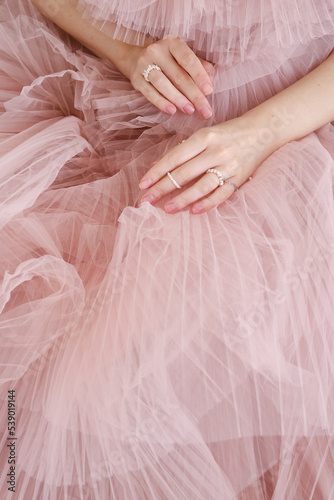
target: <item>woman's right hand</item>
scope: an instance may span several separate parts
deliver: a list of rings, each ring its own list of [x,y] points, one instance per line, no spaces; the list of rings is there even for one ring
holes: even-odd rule
[[[178,109],[190,116],[196,109],[205,120],[212,116],[212,109],[205,96],[211,94],[213,87],[213,66],[210,62],[199,59],[186,43],[177,38],[168,37],[151,44],[146,47],[130,46],[127,55],[119,65],[120,70],[131,82],[134,88],[139,91],[160,110],[169,114],[174,114]],[[154,69],[148,74],[149,82],[146,81],[142,72],[155,63],[161,70]]]
[[[212,110],[205,96],[212,92],[213,64],[198,58],[186,43],[177,38],[169,36],[151,44],[148,36],[146,46],[141,47],[116,40],[106,33],[91,24],[88,20],[84,19],[72,0],[53,0],[49,2],[42,0],[30,0],[42,13],[99,57],[110,60],[131,82],[134,88],[139,91],[160,110],[173,115],[177,108],[190,116],[196,108],[204,119],[212,117]],[[145,79],[142,72],[153,64],[158,65],[162,71],[152,70],[149,75],[149,83]],[[107,23],[109,30],[113,32],[116,23]]]

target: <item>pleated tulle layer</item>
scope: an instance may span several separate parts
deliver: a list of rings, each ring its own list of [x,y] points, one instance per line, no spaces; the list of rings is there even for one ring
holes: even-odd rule
[[[16,389],[17,480],[15,498],[38,500],[204,500],[320,500],[333,498],[334,432],[334,341],[332,319],[334,241],[333,210],[334,129],[332,125],[278,150],[228,202],[205,215],[193,216],[187,211],[174,215],[165,214],[161,206],[140,205],[139,179],[158,157],[204,124],[198,117],[165,116],[148,103],[112,65],[91,55],[23,0],[0,1],[0,255],[0,379],[1,387],[0,488],[1,498],[14,498],[8,490],[7,390]],[[322,61],[331,50],[329,32],[324,29],[316,38],[296,43],[288,57],[277,49],[270,69],[257,58],[239,65],[218,65],[211,123],[235,117],[297,80]],[[281,110],[281,127],[293,117],[293,109]],[[330,4],[323,1],[321,14],[330,13]],[[237,3],[236,11],[241,13],[248,3]],[[330,20],[323,16],[318,30]],[[271,9],[286,4],[270,2]],[[133,19],[141,19],[136,9]]]
[[[216,63],[232,64],[249,57],[253,60],[262,55],[263,50],[272,57],[277,48],[282,52],[297,44],[303,44],[327,34],[334,35],[334,6],[332,0],[312,0],[291,2],[287,0],[185,0],[181,2],[176,0],[142,0],[135,2],[128,0],[120,2],[116,0],[75,0],[84,17],[92,20],[99,28],[108,32],[116,38],[132,43],[143,43],[143,34],[160,38],[170,34],[180,37]],[[52,2],[49,9],[51,14],[55,8]],[[113,28],[111,22],[117,24]]]

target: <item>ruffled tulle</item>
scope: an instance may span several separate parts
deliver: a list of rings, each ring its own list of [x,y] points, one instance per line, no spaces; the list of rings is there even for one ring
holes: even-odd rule
[[[215,88],[216,92],[235,88],[278,71],[286,60],[300,56],[312,66],[313,54],[317,53],[313,61],[319,62],[319,57],[325,58],[333,48],[334,26],[334,6],[332,0],[297,2],[292,3],[287,0],[191,0],[178,1],[156,0],[144,0],[139,2],[110,0],[103,0],[99,2],[92,0],[75,0],[77,7],[85,18],[112,37],[133,44],[144,45],[147,36],[161,38],[170,34],[182,38],[201,57],[214,63],[216,71]]]
[[[297,2],[292,3],[287,0],[207,0],[141,0],[140,2],[111,0],[74,0],[84,17],[89,18],[98,28],[110,32],[110,22],[116,23],[114,37],[133,43],[143,43],[143,34],[162,38],[169,34],[179,36],[193,46],[197,51],[201,51],[215,62],[233,63],[237,59],[254,58],[261,53],[261,46],[266,48],[266,53],[272,57],[271,50],[276,53],[278,48],[282,51],[296,44],[304,44],[312,40],[334,32],[334,6],[332,0]]]
[[[204,125],[199,117],[165,116],[148,103],[109,62],[99,60],[43,17],[25,0],[4,0],[0,2],[0,196],[0,279],[0,378],[1,385],[0,498],[13,498],[8,489],[7,390],[16,390],[16,499],[45,500],[154,500],[235,500],[320,500],[333,498],[334,424],[334,344],[332,313],[334,248],[333,205],[334,130],[331,124],[303,139],[284,146],[262,164],[251,180],[219,208],[198,217],[186,212],[167,216],[161,206],[139,205],[140,191],[137,184],[151,163],[182,139]],[[331,3],[286,6],[285,2],[256,3],[262,14],[256,18],[253,2],[233,2],[235,8],[210,15],[214,5],[209,2],[200,31],[195,21],[183,26],[184,15],[203,16],[203,5],[195,0],[191,11],[187,2],[175,2],[174,16],[162,3],[140,1],[126,13],[130,27],[142,28],[143,13],[156,18],[156,36],[172,30],[193,35],[194,44],[201,43],[203,33],[222,25],[227,33],[233,32],[232,24],[221,23],[230,16],[246,49],[238,64],[218,63],[211,102],[214,112],[210,124],[238,116],[297,80],[323,60],[333,48]],[[100,14],[113,20],[112,11],[125,26],[126,2],[98,2]],[[258,36],[260,26],[266,34],[270,29],[276,45],[274,53],[253,57],[251,48],[264,43]],[[279,128],[293,117],[293,109],[281,110]],[[255,16],[254,45],[245,42]],[[281,48],[289,30],[295,37],[292,43]],[[214,37],[217,54],[226,48]],[[296,36],[296,25],[309,34]],[[211,41],[201,49],[211,50]]]

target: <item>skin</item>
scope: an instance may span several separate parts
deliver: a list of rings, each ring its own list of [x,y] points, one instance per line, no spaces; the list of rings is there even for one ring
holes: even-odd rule
[[[147,36],[143,47],[121,42],[112,38],[115,27],[115,23],[104,23],[104,31],[99,31],[100,24],[93,26],[86,20],[82,18],[80,13],[76,8],[77,2],[68,0],[53,0],[51,9],[49,0],[30,0],[34,5],[47,17],[85,46],[99,57],[111,61],[131,82],[134,88],[139,91],[160,110],[172,115],[179,109],[185,114],[190,115],[194,113],[196,109],[205,120],[212,116],[212,109],[205,95],[209,95],[213,89],[213,65],[209,62],[199,59],[184,42],[179,39],[168,36],[164,39],[155,41]],[[145,69],[153,63],[158,65],[163,71],[151,70],[149,77],[150,82],[146,82],[142,74]]]
[[[166,213],[174,213],[189,208],[195,214],[202,214],[226,201],[234,192],[234,186],[228,183],[219,187],[218,177],[213,173],[206,174],[207,169],[214,168],[238,187],[242,186],[263,162],[267,158],[280,147],[291,141],[300,139],[324,125],[334,121],[334,54],[332,53],[323,63],[299,81],[260,105],[237,118],[214,126],[204,128],[198,131],[181,144],[170,150],[166,155],[153,165],[140,182],[140,188],[144,191],[141,202],[156,203],[170,193],[176,194],[164,207]],[[205,95],[211,94],[214,69],[211,63],[199,59],[183,41],[172,37],[157,41],[147,37],[143,48],[111,39],[115,25],[108,23],[108,30],[103,32],[82,19],[73,2],[66,0],[54,0],[52,11],[48,8],[49,2],[45,0],[30,0],[39,10],[98,56],[109,60],[131,81],[132,85],[160,110],[173,115],[177,109],[190,116],[196,109],[205,120],[213,114]],[[142,72],[152,63],[159,65],[163,71],[152,70],[150,74],[150,84],[143,79]],[[172,172],[173,177],[180,186],[186,188],[180,192],[165,174]]]
[[[190,116],[196,109],[205,120],[212,116],[212,108],[204,96],[209,95],[212,91],[213,66],[209,63],[198,58],[184,42],[177,38],[167,37],[150,45],[143,50],[141,47],[133,46],[128,54],[129,68],[126,68],[124,73],[130,80],[133,86],[138,90],[159,109],[169,114],[174,114],[177,108]],[[148,84],[141,74],[153,61],[164,71],[154,70],[150,72]]]
[[[302,138],[326,124],[334,121],[334,52],[324,62],[303,78],[283,91],[238,118],[214,126],[201,129],[180,145],[172,149],[147,172],[140,183],[140,187],[147,190],[140,201],[147,201],[153,204],[171,192],[175,192],[175,197],[165,204],[165,212],[175,213],[191,205],[193,214],[204,213],[226,201],[234,192],[234,187],[227,183],[219,187],[218,177],[213,174],[204,174],[208,168],[214,168],[221,172],[225,178],[239,186],[246,182],[266,158],[279,148],[289,142]],[[191,186],[180,194],[166,175],[168,171],[172,172],[174,180],[182,187],[192,182]]]

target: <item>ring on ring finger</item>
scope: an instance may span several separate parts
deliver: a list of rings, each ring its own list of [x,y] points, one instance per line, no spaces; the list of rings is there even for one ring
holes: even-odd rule
[[[219,186],[223,186],[224,184],[227,180],[221,173],[221,172],[216,169],[213,169],[211,168],[207,170],[206,173],[207,174],[213,173],[214,174],[218,177],[219,182]]]
[[[219,186],[223,186],[226,183],[231,185],[234,187],[234,191],[238,191],[238,186],[233,182],[224,177],[220,171],[219,170],[210,168],[206,171],[207,175],[209,173],[213,173],[216,175],[217,175],[219,182]]]
[[[160,67],[158,65],[154,64],[149,64],[149,66],[144,70],[142,74],[145,80],[149,83],[151,83],[149,79],[149,75],[151,71],[155,69],[155,70],[162,71]]]
[[[226,183],[231,185],[235,188],[234,189],[235,192],[239,190],[239,188],[234,182],[227,180],[225,180]]]

